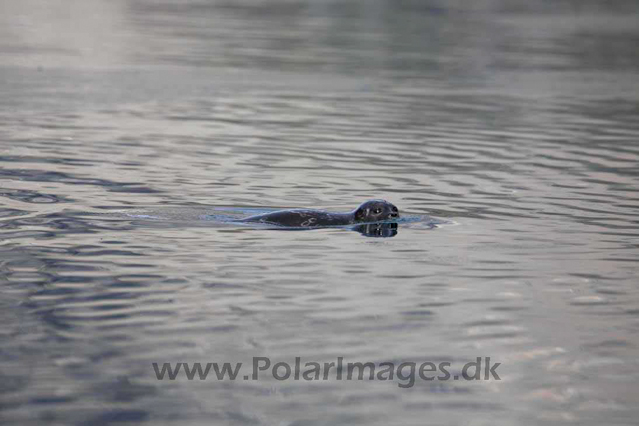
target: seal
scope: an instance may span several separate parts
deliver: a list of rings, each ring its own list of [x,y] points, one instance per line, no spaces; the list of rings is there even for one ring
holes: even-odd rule
[[[260,223],[289,227],[300,228],[308,228],[338,226],[366,223],[380,222],[400,217],[397,207],[390,203],[384,200],[371,200],[365,202],[354,210],[348,213],[334,213],[321,210],[301,209],[282,210],[253,216],[239,220],[239,222]]]

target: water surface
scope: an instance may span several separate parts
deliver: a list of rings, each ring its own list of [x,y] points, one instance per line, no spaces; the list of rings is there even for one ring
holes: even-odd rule
[[[531,7],[527,2],[495,1],[464,7],[443,2],[169,2],[96,0],[85,2],[0,2],[0,316],[0,420],[10,424],[98,425],[119,424],[397,425],[635,424],[637,416],[639,201],[639,22],[636,4],[563,1]],[[255,355],[281,360],[401,362],[448,361],[458,365],[482,355],[501,363],[499,381],[418,381],[408,390],[382,381],[276,381],[156,380],[151,362],[250,362]],[[202,220],[202,215],[226,209],[246,211],[307,207],[347,212],[369,198],[385,198],[408,215],[433,217],[451,224],[438,227],[400,224],[394,238],[370,238],[340,229],[281,232]],[[126,217],[117,211],[178,212],[173,221]]]

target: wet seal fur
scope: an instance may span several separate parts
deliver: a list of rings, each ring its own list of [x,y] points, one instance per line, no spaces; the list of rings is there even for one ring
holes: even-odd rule
[[[321,210],[301,209],[282,210],[253,216],[240,220],[238,222],[261,223],[288,227],[303,228],[308,228],[353,225],[355,224],[379,222],[399,218],[399,213],[397,207],[390,203],[384,200],[371,200],[365,202],[351,212],[347,213],[333,213]]]

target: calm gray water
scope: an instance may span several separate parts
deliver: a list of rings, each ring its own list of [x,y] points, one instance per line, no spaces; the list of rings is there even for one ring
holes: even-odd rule
[[[639,415],[639,219],[639,7],[635,1],[584,1],[530,2],[352,1],[24,1],[1,0],[0,11],[0,422],[9,425],[476,425],[632,425]],[[417,380],[411,388],[400,388],[402,381],[276,380],[267,374],[246,382],[253,357],[268,357],[274,362],[335,362],[451,362],[454,375],[477,357],[491,357],[502,380]],[[404,216],[436,218],[447,224],[433,228],[425,222],[400,223],[393,238],[370,238],[343,228],[289,232],[238,226],[209,219],[217,214],[302,206],[345,211],[370,198],[384,198],[397,205]],[[151,363],[244,362],[238,380],[157,379]]]

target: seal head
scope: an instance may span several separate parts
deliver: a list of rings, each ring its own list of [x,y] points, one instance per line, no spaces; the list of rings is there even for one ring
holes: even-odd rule
[[[399,214],[398,210],[396,206],[384,200],[370,200],[362,204],[353,212],[354,216],[354,221],[358,223],[367,222],[378,222],[398,218]]]

